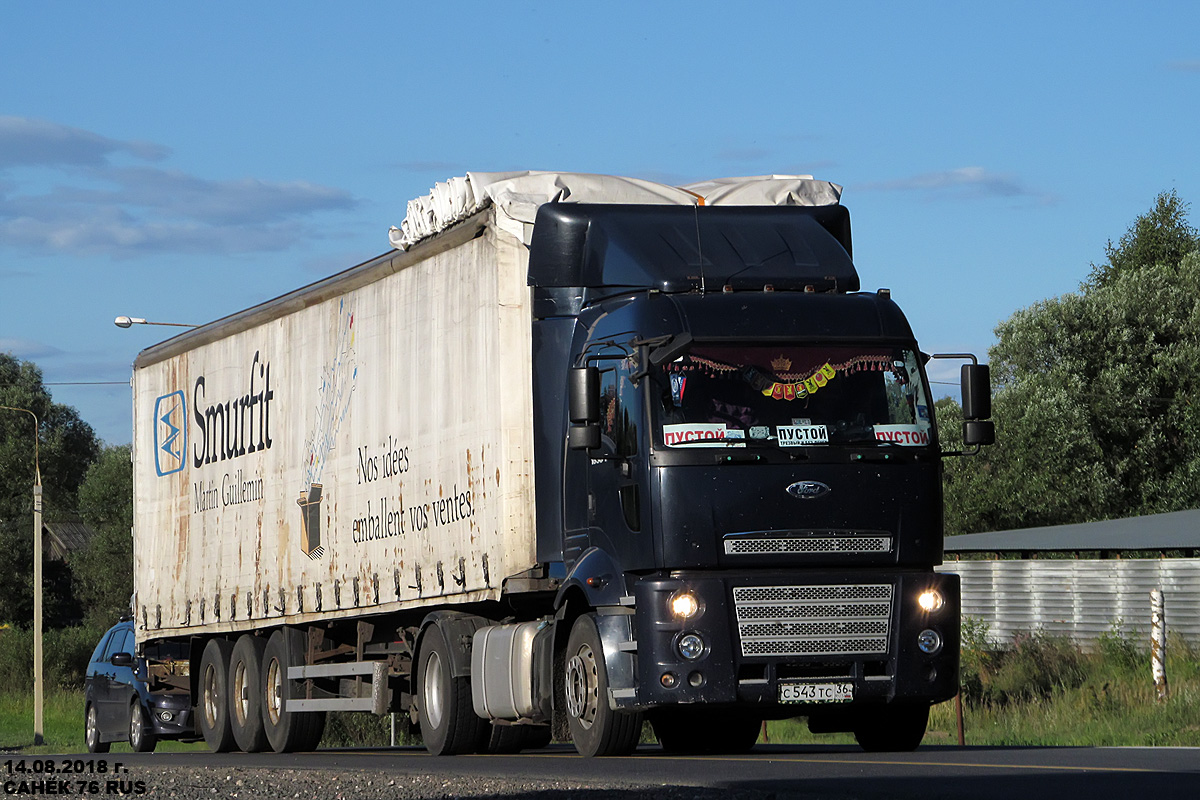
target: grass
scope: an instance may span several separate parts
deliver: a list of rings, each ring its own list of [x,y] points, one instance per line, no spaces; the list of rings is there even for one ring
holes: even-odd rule
[[[84,691],[71,689],[58,689],[45,692],[43,708],[44,745],[33,745],[33,698],[31,693],[0,692],[0,750],[20,750],[21,754],[72,753],[85,753],[83,712],[84,706]],[[156,749],[163,751],[205,750],[203,743],[189,744],[172,741],[161,741]],[[113,743],[110,748],[113,753],[131,752],[128,743]]]

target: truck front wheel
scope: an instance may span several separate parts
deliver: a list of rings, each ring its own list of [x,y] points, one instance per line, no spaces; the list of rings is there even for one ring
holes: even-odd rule
[[[229,714],[229,665],[233,645],[226,640],[217,638],[209,641],[205,647],[201,660],[198,707],[201,734],[210,750],[214,752],[227,752],[235,746]]]
[[[929,705],[899,705],[883,707],[872,713],[866,713],[856,722],[853,732],[858,743],[866,752],[906,752],[914,750],[920,745],[927,728],[929,712]]]
[[[300,698],[299,682],[288,679],[288,667],[305,665],[304,635],[293,628],[280,628],[273,633],[267,643],[263,656],[261,672],[262,716],[268,742],[276,753],[315,749],[320,741],[325,722],[325,712],[287,710],[287,700]]]
[[[613,710],[608,703],[608,681],[602,645],[594,614],[586,614],[578,618],[572,628],[565,656],[564,675],[564,699],[572,741],[579,754],[590,757],[599,756],[626,755],[636,747],[641,732],[641,714]]]
[[[470,677],[453,677],[452,663],[445,635],[437,623],[428,627],[422,638],[417,672],[418,698],[417,707],[422,739],[428,751],[435,755],[461,754],[474,752],[487,742],[491,727],[488,721],[477,716],[473,710]]]

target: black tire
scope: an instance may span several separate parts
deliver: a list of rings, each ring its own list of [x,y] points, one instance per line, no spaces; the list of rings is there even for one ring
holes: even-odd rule
[[[493,723],[478,752],[489,754],[515,754],[527,749],[540,749],[548,746],[551,740],[551,728],[547,725],[503,725]]]
[[[867,752],[906,752],[915,750],[921,743],[927,728],[929,712],[929,705],[901,705],[883,707],[874,712],[866,713],[856,722],[853,733],[859,745]]]
[[[263,710],[262,667],[266,642],[260,637],[247,634],[239,638],[231,653],[229,680],[229,714],[234,738],[238,748],[247,753],[258,752],[267,748],[269,743],[266,735]]]
[[[214,638],[210,640],[205,647],[201,660],[199,690],[197,713],[200,731],[209,749],[214,752],[229,752],[235,745],[229,712],[229,666],[233,645],[225,639]]]
[[[673,754],[735,754],[748,752],[757,742],[761,731],[762,718],[751,714],[725,710],[714,710],[676,709],[655,710],[651,715],[651,723],[660,744],[665,752]]]
[[[156,747],[158,740],[146,715],[140,700],[135,698],[130,707],[129,715],[128,738],[132,751],[140,753],[153,752]]]
[[[99,728],[97,712],[93,704],[88,703],[85,710],[85,745],[89,753],[107,753],[110,749],[110,744],[102,740]]]
[[[614,710],[608,704],[608,681],[602,645],[594,614],[580,616],[575,622],[569,637],[564,668],[564,699],[572,741],[580,754],[588,757],[622,755],[630,754],[637,745],[641,730],[641,714]]]
[[[288,680],[287,671],[290,666],[302,666],[305,661],[304,635],[296,629],[282,627],[273,633],[266,644],[261,667],[261,698],[262,716],[267,739],[275,753],[316,750],[324,730],[325,712],[290,711],[286,708],[287,700],[303,698],[303,681]]]
[[[434,755],[450,755],[477,752],[487,745],[491,726],[488,721],[477,716],[473,710],[470,677],[453,677],[451,668],[452,664],[445,636],[438,624],[434,623],[427,629],[422,638],[418,661],[416,698],[421,735],[426,749]]]

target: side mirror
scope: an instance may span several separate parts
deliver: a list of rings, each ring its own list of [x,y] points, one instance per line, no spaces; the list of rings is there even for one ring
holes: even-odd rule
[[[111,657],[110,662],[113,666],[122,667],[129,667],[133,665],[133,658],[131,654],[126,652],[118,652]]]
[[[992,445],[995,441],[995,430],[994,423],[989,420],[964,420],[963,425],[963,439],[965,447]]]
[[[961,387],[963,416],[965,420],[985,420],[991,417],[990,370],[988,365],[973,364],[964,364],[961,368]]]
[[[600,376],[599,369],[593,366],[570,368],[568,379],[568,409],[571,424],[568,433],[568,448],[590,450],[598,447],[600,443],[599,411],[600,403]]]

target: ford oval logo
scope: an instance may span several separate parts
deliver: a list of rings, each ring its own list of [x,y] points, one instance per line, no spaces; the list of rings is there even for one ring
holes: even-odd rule
[[[831,492],[830,487],[824,483],[813,481],[799,481],[789,485],[786,489],[787,493],[794,497],[801,499],[811,499],[821,497]]]

